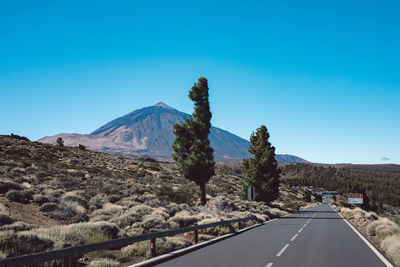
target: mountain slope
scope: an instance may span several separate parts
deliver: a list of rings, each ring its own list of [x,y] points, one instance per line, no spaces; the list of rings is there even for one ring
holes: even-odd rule
[[[168,106],[161,102],[153,106],[143,108],[135,111],[111,121],[93,132],[89,135],[79,134],[61,134],[40,139],[39,142],[55,144],[58,137],[62,138],[66,146],[77,146],[81,143],[91,150],[106,152],[111,154],[129,156],[144,156],[167,159],[171,158],[172,152],[172,145],[175,139],[173,132],[173,126],[177,123],[182,124],[190,115],[179,111]],[[251,156],[248,152],[249,145],[248,141],[222,129],[216,127],[212,127],[209,137],[211,145],[214,150],[214,155],[217,160],[239,160]],[[290,155],[277,155],[277,160],[281,162],[303,162],[306,160]]]

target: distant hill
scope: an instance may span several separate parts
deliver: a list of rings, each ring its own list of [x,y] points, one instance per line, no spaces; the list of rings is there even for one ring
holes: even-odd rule
[[[63,138],[65,146],[77,146],[80,144],[84,145],[91,150],[105,152],[116,155],[139,157],[151,157],[159,159],[170,159],[172,154],[172,145],[175,139],[173,132],[173,126],[177,123],[182,124],[190,115],[179,111],[161,102],[152,106],[142,108],[111,121],[90,134],[67,134],[65,133],[39,139],[39,142],[55,144],[58,137]],[[250,157],[248,150],[250,142],[225,130],[216,127],[212,127],[209,137],[211,145],[214,150],[214,157],[218,160],[239,160]],[[303,159],[292,155],[277,155],[276,157],[279,162],[308,162]]]

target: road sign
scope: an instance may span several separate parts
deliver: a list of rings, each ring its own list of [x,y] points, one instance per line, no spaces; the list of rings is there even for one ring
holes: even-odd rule
[[[249,201],[255,200],[255,187],[251,186],[248,186],[247,191],[247,197]]]
[[[357,193],[351,193],[349,194],[348,195],[348,203],[351,204],[363,204],[363,194]]]
[[[328,195],[337,194],[337,191],[323,191],[319,194],[324,195]]]
[[[247,195],[248,199],[250,202],[250,216],[252,216],[252,201],[255,200],[255,187],[251,186],[248,186],[247,189]]]

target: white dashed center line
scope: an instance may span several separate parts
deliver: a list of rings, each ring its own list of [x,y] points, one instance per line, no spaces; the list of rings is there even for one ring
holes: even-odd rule
[[[290,241],[294,241],[294,240],[298,235],[299,234],[295,234]]]
[[[299,233],[305,228],[301,228],[298,232]]]
[[[271,262],[267,264],[266,267],[270,267],[274,264]]]
[[[282,255],[285,250],[289,247],[289,244],[286,244],[278,253],[276,256],[278,257]]]

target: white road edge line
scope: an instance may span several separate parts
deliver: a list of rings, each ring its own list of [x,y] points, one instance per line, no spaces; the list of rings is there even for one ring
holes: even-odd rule
[[[285,250],[289,247],[289,244],[286,244],[278,253],[276,256],[278,257],[282,255]]]
[[[298,232],[299,233],[305,228],[301,228]]]
[[[266,267],[270,267],[274,264],[271,262],[267,264]]]
[[[295,234],[290,241],[294,241],[295,239],[298,235],[299,234]]]
[[[207,241],[201,242],[185,248],[167,253],[150,259],[127,266],[128,267],[141,267],[148,266],[152,264],[157,264],[160,260],[169,258],[170,257],[175,255],[179,257],[179,253],[189,251],[198,247],[207,246],[207,244],[212,243],[221,239],[235,235],[233,234],[235,233],[230,233],[225,235],[217,237]],[[276,218],[271,220],[270,220],[263,223],[256,224],[236,231],[238,233],[246,231],[259,226],[265,225],[273,221],[277,220]]]
[[[338,213],[349,226],[367,245],[378,257],[387,267],[393,267],[393,266],[378,250],[362,235],[341,215],[343,214]]]

